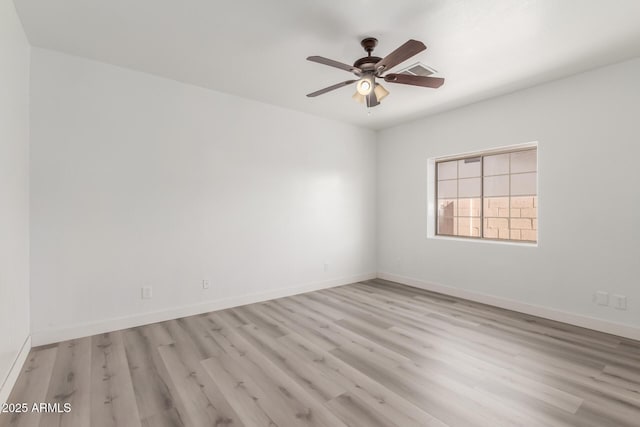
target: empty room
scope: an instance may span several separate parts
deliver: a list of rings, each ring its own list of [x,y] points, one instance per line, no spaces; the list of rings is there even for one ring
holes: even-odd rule
[[[239,0],[0,0],[0,427],[488,427],[519,426],[640,427],[640,3],[636,0],[394,0]]]

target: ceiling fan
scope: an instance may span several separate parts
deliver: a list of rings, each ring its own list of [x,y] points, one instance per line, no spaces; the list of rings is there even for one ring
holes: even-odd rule
[[[362,40],[361,44],[368,56],[356,60],[353,66],[319,56],[309,56],[307,60],[341,69],[352,73],[359,78],[348,80],[308,94],[307,97],[315,97],[351,84],[356,82],[356,92],[352,97],[361,103],[366,102],[367,107],[373,107],[379,105],[380,101],[390,93],[380,84],[376,82],[376,78],[382,78],[386,82],[433,88],[438,88],[443,85],[444,79],[442,78],[404,74],[382,74],[387,71],[422,51],[426,50],[426,46],[422,42],[411,39],[384,58],[371,55],[378,42],[376,38],[369,37]]]

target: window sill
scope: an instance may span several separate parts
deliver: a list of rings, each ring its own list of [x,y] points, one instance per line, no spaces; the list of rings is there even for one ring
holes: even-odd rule
[[[454,237],[435,235],[431,236],[427,236],[427,239],[451,241],[457,241],[477,243],[492,244],[513,246],[522,247],[538,247],[538,242],[523,242],[505,241],[485,239],[476,238]]]

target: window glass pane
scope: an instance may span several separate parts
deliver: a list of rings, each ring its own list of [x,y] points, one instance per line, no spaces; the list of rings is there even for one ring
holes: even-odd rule
[[[484,193],[485,197],[504,196],[509,196],[509,175],[502,175],[498,176],[484,177]]]
[[[509,153],[504,154],[494,155],[484,157],[484,163],[483,168],[485,176],[507,174],[509,173]]]
[[[533,241],[533,242],[537,241],[537,230],[522,230],[521,233],[521,240],[526,241]]]
[[[533,228],[534,226],[534,220],[529,218],[512,218],[510,222],[511,229],[515,240],[537,241],[537,230]],[[537,226],[537,220],[535,220],[536,224]]]
[[[509,197],[495,197],[491,198],[487,197],[484,200],[484,210],[483,237],[493,239],[509,239]]]
[[[484,202],[484,217],[503,218],[509,218],[509,197],[495,197],[493,198],[485,197]]]
[[[438,227],[437,234],[442,235],[448,235],[452,236],[457,235],[457,218],[453,217],[438,217]]]
[[[453,160],[455,161],[443,162],[438,163],[438,180],[457,179],[457,161]]]
[[[480,226],[481,218],[462,217],[458,217],[458,236],[476,237],[480,237]]]
[[[537,241],[537,230],[526,230],[512,229],[511,232],[511,240],[526,241],[533,241],[533,242]]]
[[[438,198],[457,198],[457,180],[450,181],[438,181]]]
[[[531,196],[527,197],[512,197],[510,202],[511,204],[510,214],[511,218],[510,224],[511,230],[511,239],[515,240],[536,241],[538,224],[537,215],[537,196]]]
[[[438,217],[443,216],[450,217],[457,216],[456,205],[457,201],[454,199],[440,199],[438,202]]]
[[[458,200],[458,216],[463,217],[480,217],[481,213],[481,198],[462,198]]]
[[[462,198],[473,197],[481,197],[481,178],[468,178],[458,180],[458,197]]]
[[[537,170],[537,154],[536,150],[530,150],[526,151],[523,151],[511,153],[511,173],[534,172]]]
[[[516,196],[521,195],[534,195],[537,193],[536,188],[536,181],[537,173],[533,172],[534,173],[529,173],[515,174],[511,175],[511,194]]]
[[[458,178],[480,177],[481,173],[481,157],[475,157],[477,158],[458,160]]]
[[[484,237],[487,239],[509,239],[509,218],[484,218]]]
[[[496,239],[509,239],[509,218],[495,218],[489,217],[488,219],[485,215],[483,233],[485,238]]]

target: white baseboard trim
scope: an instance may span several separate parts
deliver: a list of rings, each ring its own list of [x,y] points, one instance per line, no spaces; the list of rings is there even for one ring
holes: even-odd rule
[[[33,346],[39,346],[119,330],[205,313],[274,299],[313,291],[377,278],[377,273],[366,273],[357,275],[310,283],[294,287],[285,288],[210,301],[158,311],[68,326],[59,328],[36,331],[32,331],[32,338]]]
[[[20,374],[31,349],[31,336],[27,336],[6,377],[3,382],[0,378],[0,406],[6,403],[15,384],[19,375]]]
[[[615,335],[640,341],[640,328],[628,325],[568,312],[526,303],[510,299],[452,287],[385,272],[378,272],[378,278],[399,283],[418,288],[502,308],[568,324]]]

